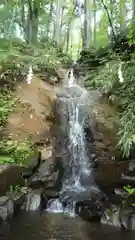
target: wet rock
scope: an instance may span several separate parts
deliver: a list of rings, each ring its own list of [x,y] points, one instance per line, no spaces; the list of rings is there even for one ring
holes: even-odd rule
[[[41,161],[41,157],[42,155],[40,150],[39,152],[38,152],[34,155],[29,158],[28,159],[25,164],[26,164],[27,167],[31,169],[33,169],[37,168],[37,165],[39,165]]]
[[[116,111],[115,107],[111,106],[106,100],[102,98],[101,93],[98,91],[89,91],[89,93],[91,97],[91,103],[89,107],[89,113],[90,111],[89,119],[89,123],[86,128],[87,136],[87,146],[90,150],[90,152],[95,152],[100,162],[104,161],[105,162],[112,161],[112,158],[119,158],[120,155],[118,150],[116,150],[116,146],[118,142],[117,135],[117,129],[115,125],[114,118],[115,114],[116,116]]]
[[[115,205],[120,206],[123,200],[124,200],[124,196],[122,195],[115,194],[113,190],[113,192],[114,193],[110,194],[107,195],[108,201],[106,204],[106,208],[108,208],[110,205],[111,204]]]
[[[39,151],[41,151],[41,157],[42,155],[41,159],[42,157],[42,161],[46,161],[47,159],[51,159],[52,155],[52,146],[47,146],[49,147],[45,147]]]
[[[129,164],[127,173],[130,172],[132,172],[132,176],[135,175],[135,160],[133,159],[132,158],[129,162]]]
[[[62,90],[57,91],[56,95],[58,96],[56,97],[63,98],[69,98],[73,97],[74,98],[78,98],[82,96],[82,95],[85,91],[86,90],[82,88],[78,85],[73,85],[75,86],[67,87],[62,88]]]
[[[121,212],[120,220],[121,218],[121,223],[122,229],[123,227],[126,231],[135,230],[135,211],[130,209],[126,209],[128,210],[123,210],[125,211]]]
[[[34,190],[30,188],[27,189],[27,194],[26,194],[24,203],[22,207],[23,210],[28,211],[35,211],[39,209],[41,203],[41,199],[42,189],[38,189]]]
[[[20,214],[18,213],[20,212],[25,200],[25,194],[23,192],[19,192],[21,193],[16,194],[13,196],[12,197],[13,202],[14,206],[14,215]]]
[[[132,160],[128,160],[128,163],[126,171],[121,174],[121,178],[122,180],[125,184],[126,185],[131,185],[133,188],[135,185],[135,164],[133,158]]]
[[[86,220],[99,220],[103,213],[104,209],[104,199],[102,198],[100,198],[96,196],[92,196],[90,199],[83,201],[77,203],[76,206],[76,211],[79,216]]]
[[[122,174],[122,179],[125,180],[132,181],[135,185],[135,165],[134,160],[130,160],[129,162],[128,160],[128,167],[126,172]]]
[[[22,177],[21,178],[21,174],[24,170],[23,168],[17,165],[13,164],[14,165],[5,164],[4,165],[0,165],[0,196],[2,196],[8,191],[10,186],[13,185],[11,186],[19,185],[23,185],[24,183],[24,181]]]
[[[114,194],[118,195],[119,196],[124,197],[125,195],[125,190],[120,188],[115,188],[114,190]]]
[[[57,84],[59,81],[59,79],[55,76],[51,76],[49,79],[49,83],[53,85]]]
[[[135,230],[135,211],[132,209],[122,209],[119,207],[115,205],[112,205],[109,209],[105,210],[104,214],[103,214],[101,219],[101,223],[104,224],[116,227],[121,228],[126,231]]]
[[[25,171],[21,174],[24,179],[27,179],[33,175],[36,171],[40,165],[41,163],[41,152],[38,152],[36,156],[34,156],[31,158],[30,158],[28,163],[26,163],[27,165],[26,171]]]
[[[96,182],[102,189],[113,188],[118,188],[123,186],[127,184],[126,183],[128,184],[128,182],[122,180],[122,173],[126,172],[128,166],[128,162],[115,162],[117,161],[111,162],[100,162],[100,159],[98,163],[98,169],[97,167],[95,176]]]
[[[133,186],[134,184],[135,186],[135,176],[131,176],[124,174],[122,174],[122,179],[126,182],[131,182]]]
[[[46,191],[45,189],[45,194],[48,200],[50,199],[54,199],[59,198],[59,192],[56,191],[51,189],[47,189]]]
[[[53,163],[52,163],[51,159],[49,159],[47,160],[41,164],[39,168],[35,174],[30,178],[28,182],[28,186],[32,187],[33,188],[37,188],[41,186],[45,186],[46,188],[48,187],[52,187],[54,186],[57,179],[57,172],[54,172],[52,171],[53,167],[52,168]]]
[[[100,216],[101,216],[103,211],[102,206],[102,204],[101,203],[97,201],[94,203],[93,203],[89,201],[88,202],[84,202],[81,206],[77,206],[77,211],[76,211],[79,216],[85,220],[90,220],[88,221],[95,220],[100,220]]]
[[[108,209],[106,210],[105,211],[102,216],[101,219],[101,223],[104,224],[110,225],[115,227],[119,227],[120,229],[121,225],[120,218],[119,208],[117,206],[113,205]]]
[[[14,211],[14,207],[13,202],[9,197],[5,196],[1,197],[0,198],[0,218],[3,220],[7,220],[12,218]]]
[[[103,212],[106,199],[105,195],[97,188],[95,187],[91,187],[89,190],[77,192],[77,191],[65,189],[60,195],[59,199],[61,202],[65,207],[70,205],[72,203],[76,206],[75,209],[76,214],[77,214],[81,217],[86,220],[95,220],[99,219]]]

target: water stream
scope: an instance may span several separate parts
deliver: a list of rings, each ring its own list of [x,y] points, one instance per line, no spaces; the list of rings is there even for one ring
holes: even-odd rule
[[[50,202],[47,209],[48,212],[53,212],[58,213],[62,212],[67,213],[73,216],[76,215],[74,211],[77,200],[82,199],[86,196],[89,197],[92,190],[99,191],[97,187],[94,182],[91,165],[91,162],[87,154],[85,141],[84,126],[87,116],[87,108],[89,105],[90,99],[88,98],[88,94],[86,90],[78,85],[75,78],[73,73],[73,69],[70,69],[67,74],[66,79],[66,85],[62,87],[66,89],[68,93],[68,97],[64,98],[61,98],[64,103],[67,107],[68,115],[68,122],[69,128],[68,135],[69,143],[68,147],[70,154],[68,159],[68,163],[65,168],[64,175],[61,192],[60,193],[60,198]],[[66,200],[66,207],[62,205]]]

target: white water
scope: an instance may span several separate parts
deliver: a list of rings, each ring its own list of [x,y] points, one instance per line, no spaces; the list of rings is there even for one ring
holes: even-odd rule
[[[68,71],[68,75],[70,72],[70,76],[68,78],[68,86],[70,87],[76,83],[76,80],[73,73],[73,69],[71,69]]]
[[[65,170],[65,177],[63,183],[62,189],[60,195],[63,195],[66,200],[70,194],[71,198],[71,202],[70,200],[65,208],[64,208],[62,203],[61,203],[59,199],[57,199],[51,203],[47,210],[49,212],[56,212],[54,213],[61,212],[67,213],[71,216],[74,216],[75,202],[72,198],[72,195],[76,194],[75,195],[83,193],[87,191],[88,187],[88,185],[84,184],[81,182],[81,178],[85,178],[90,177],[92,178],[90,165],[90,161],[86,153],[83,124],[86,116],[80,116],[80,106],[86,107],[85,106],[86,99],[88,102],[87,95],[87,91],[76,84],[76,79],[74,78],[73,71],[74,70],[70,69],[66,77],[68,80],[67,84],[69,89],[75,86],[80,89],[82,94],[78,97],[76,97],[70,96],[72,97],[64,100],[64,101],[68,102],[69,122],[69,148],[71,155],[69,158],[68,166]],[[89,180],[89,184],[90,186],[90,182]]]

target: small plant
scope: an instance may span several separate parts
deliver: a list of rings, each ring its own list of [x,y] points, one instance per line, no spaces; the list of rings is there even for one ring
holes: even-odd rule
[[[129,195],[134,195],[135,193],[135,188],[133,188],[129,185],[123,187],[124,189],[128,194]]]
[[[7,92],[0,92],[0,125],[4,125],[6,122],[9,115],[13,110],[13,109],[15,106],[18,100],[18,99],[14,97],[12,93],[9,90],[7,94]]]
[[[22,186],[18,185],[12,186],[14,185],[10,185],[9,188],[8,192],[7,193],[8,196],[12,197],[14,195],[18,195],[21,191]]]
[[[114,55],[111,60],[106,63],[101,67],[101,66],[96,67],[94,70],[90,71],[89,76],[86,81],[86,86],[91,87],[98,88],[107,98],[109,103],[115,104],[118,112],[117,117],[119,116],[119,120],[117,118],[116,121],[118,129],[118,139],[119,141],[117,146],[121,151],[123,157],[129,157],[132,149],[135,144],[135,56],[129,61],[122,62],[122,66],[121,70],[124,81],[120,83],[119,76],[119,64],[121,63],[120,56]]]
[[[14,141],[6,139],[2,139],[4,140],[0,142],[0,162],[1,164],[8,163],[15,163],[21,165],[25,164],[25,160],[27,160],[29,156],[34,155],[32,154],[36,151],[32,145],[30,141],[27,140],[27,139],[22,142]]]
[[[124,202],[125,204],[130,196],[135,196],[135,188],[133,188],[129,185],[123,187],[126,192],[124,200]],[[131,205],[134,207],[135,207],[135,203],[133,201]]]

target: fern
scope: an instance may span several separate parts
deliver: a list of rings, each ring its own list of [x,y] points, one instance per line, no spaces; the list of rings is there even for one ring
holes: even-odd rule
[[[119,129],[118,134],[119,141],[117,147],[120,148],[122,153],[123,157],[127,157],[129,156],[132,149],[135,144],[135,61],[134,57],[131,61],[127,62],[124,62],[122,66],[122,72],[124,80],[123,84],[119,82],[118,73],[118,69],[120,61],[119,57],[115,56],[115,59],[110,61],[102,67],[98,67],[95,71],[90,72],[89,77],[87,80],[86,85],[87,86],[95,87],[99,89],[103,93],[107,96],[109,101],[116,105],[119,112],[119,123],[117,119],[117,124]]]

